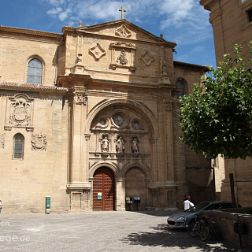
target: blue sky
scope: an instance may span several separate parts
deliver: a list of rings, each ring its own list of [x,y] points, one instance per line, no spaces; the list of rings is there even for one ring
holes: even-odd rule
[[[209,13],[203,9],[198,0],[0,0],[0,25],[6,26],[26,28],[54,32],[61,32],[62,26],[78,26],[80,21],[85,25],[90,25],[119,19],[120,14],[118,10],[122,4],[126,9],[126,19],[131,22],[152,33],[158,36],[162,33],[167,41],[171,41],[177,43],[176,52],[173,57],[177,60],[197,64],[210,65],[215,66],[215,53],[214,49],[212,28],[209,22]]]

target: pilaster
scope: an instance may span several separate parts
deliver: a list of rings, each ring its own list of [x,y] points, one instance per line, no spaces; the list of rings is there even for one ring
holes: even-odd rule
[[[124,211],[125,209],[125,179],[123,178],[119,178],[121,179],[116,179],[116,210],[119,211]]]

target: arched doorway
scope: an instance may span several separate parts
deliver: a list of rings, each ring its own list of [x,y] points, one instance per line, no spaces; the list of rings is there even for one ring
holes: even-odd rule
[[[128,170],[125,177],[125,194],[126,198],[130,198],[132,201],[132,206],[130,210],[144,210],[146,205],[146,180],[145,175],[142,170],[136,167],[135,167]],[[139,199],[140,202],[137,202],[136,199]]]
[[[110,169],[107,167],[101,167],[94,173],[93,186],[93,210],[104,211],[110,211],[115,210],[115,183],[114,172]]]

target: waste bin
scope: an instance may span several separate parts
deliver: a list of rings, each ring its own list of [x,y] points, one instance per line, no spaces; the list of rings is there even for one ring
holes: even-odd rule
[[[45,199],[45,213],[48,214],[50,213],[51,209],[51,197],[50,196],[46,196]]]
[[[126,211],[132,211],[132,204],[133,202],[131,197],[127,197],[125,198],[126,206]]]
[[[142,199],[138,196],[134,196],[133,199],[133,210],[135,211],[139,211],[139,207],[141,200]]]

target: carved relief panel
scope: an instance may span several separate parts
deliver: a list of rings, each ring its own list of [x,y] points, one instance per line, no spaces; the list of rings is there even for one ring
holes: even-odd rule
[[[81,88],[75,88],[73,91],[73,96],[74,94],[73,100],[76,105],[87,105],[88,97],[87,97],[85,89]]]
[[[104,155],[112,157],[114,155],[119,156],[124,156],[124,158],[138,157],[147,155],[146,151],[150,150],[150,148],[145,146],[150,145],[149,138],[149,133],[148,127],[145,122],[140,116],[135,114],[134,112],[130,113],[127,111],[119,109],[114,109],[104,113],[100,113],[92,123],[91,132],[94,132],[90,136],[97,139],[92,141],[97,143],[95,148],[90,152],[94,152],[95,156],[97,157],[100,155],[104,157]]]
[[[96,61],[97,61],[102,58],[102,57],[106,55],[106,51],[103,49],[99,43],[97,43],[97,44],[89,49],[89,53],[93,56]]]
[[[150,52],[146,50],[145,50],[143,54],[141,55],[140,59],[144,64],[144,65],[148,67],[149,66],[154,62],[154,58]]]
[[[18,94],[8,99],[9,103],[8,110],[6,114],[5,126],[5,130],[11,130],[13,126],[14,127],[22,128],[26,128],[27,131],[32,131],[33,129],[32,125],[33,115],[33,99],[28,96],[25,94]]]
[[[128,28],[124,25],[121,25],[120,27],[115,30],[115,35],[122,38],[129,38],[131,37],[131,33]]]
[[[41,133],[36,133],[38,134],[32,134],[31,142],[32,148],[32,150],[46,150],[47,146],[47,140],[46,135]]]
[[[115,70],[118,68],[124,68],[128,69],[132,72],[135,72],[136,69],[135,64],[135,57],[136,47],[134,44],[130,43],[126,43],[116,42],[118,43],[114,43],[110,44],[111,54],[111,61],[110,68],[114,70]]]

